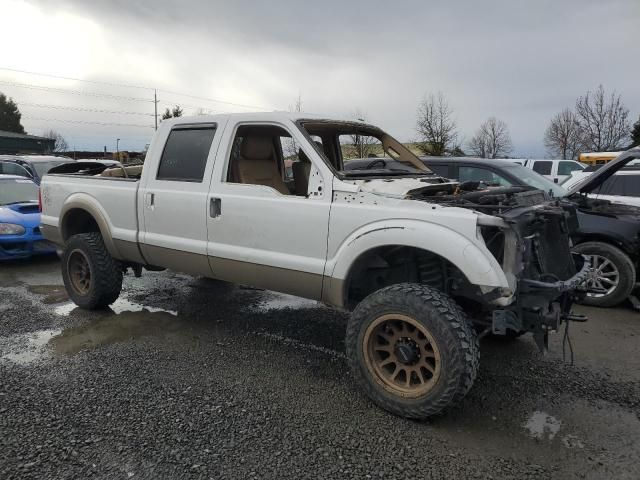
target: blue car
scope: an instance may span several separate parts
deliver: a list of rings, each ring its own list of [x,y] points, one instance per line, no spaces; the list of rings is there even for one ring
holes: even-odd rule
[[[27,258],[33,255],[46,254],[52,254],[56,252],[55,245],[44,239],[40,231],[40,212],[38,202],[38,187],[33,181],[24,177],[15,175],[0,175],[0,260]]]

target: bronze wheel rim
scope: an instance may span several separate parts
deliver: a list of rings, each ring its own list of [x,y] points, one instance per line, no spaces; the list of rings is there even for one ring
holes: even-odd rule
[[[67,267],[72,287],[79,295],[85,295],[89,292],[91,284],[91,270],[88,259],[85,253],[80,250],[73,250],[68,258]]]
[[[403,397],[417,397],[427,394],[437,383],[441,370],[441,356],[437,345],[431,333],[417,320],[408,316],[400,314],[387,314],[379,317],[370,324],[365,333],[363,341],[363,350],[366,366],[376,381],[389,392]]]

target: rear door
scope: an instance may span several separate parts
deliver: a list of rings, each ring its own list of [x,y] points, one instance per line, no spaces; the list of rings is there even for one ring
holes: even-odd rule
[[[198,275],[210,275],[210,270],[207,258],[207,200],[215,157],[225,123],[202,123],[179,124],[167,128],[165,142],[159,142],[163,152],[150,152],[153,156],[158,155],[160,158],[155,170],[146,174],[144,182],[140,187],[138,197],[138,207],[143,213],[143,225],[140,231],[141,252],[149,264]]]

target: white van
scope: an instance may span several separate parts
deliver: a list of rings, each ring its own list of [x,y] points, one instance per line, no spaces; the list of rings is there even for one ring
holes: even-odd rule
[[[559,184],[571,176],[574,171],[583,170],[587,166],[579,162],[572,160],[544,159],[513,159],[514,162],[521,164],[544,176],[555,183]]]

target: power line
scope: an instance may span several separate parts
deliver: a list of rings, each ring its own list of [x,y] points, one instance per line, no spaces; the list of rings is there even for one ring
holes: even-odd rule
[[[45,108],[86,112],[98,113],[111,114],[134,115],[149,116],[153,117],[155,115],[152,113],[130,112],[128,111],[118,111],[98,109],[76,107],[64,106],[60,105],[42,104],[23,102],[19,102],[19,106],[21,107],[25,106],[39,108]]]
[[[151,87],[129,84],[125,84],[113,82],[109,82],[76,78],[43,73],[9,68],[0,67],[0,70],[26,74],[60,79],[75,81],[113,86],[117,87],[134,88],[149,90],[155,90]]]
[[[77,81],[95,84],[99,84],[118,87],[131,88],[135,88],[147,90],[155,90],[153,87],[129,84],[124,84],[115,82],[111,82],[83,79],[43,73],[9,68],[0,67],[0,70],[33,75],[68,80]],[[264,110],[273,110],[273,108],[262,106],[225,101],[225,100],[210,98],[173,91],[169,90],[159,89],[156,91],[167,93],[167,94],[180,96],[216,103],[228,105],[242,108]],[[43,88],[52,88],[50,87],[40,87]],[[141,100],[144,101],[153,101],[149,100]],[[17,84],[13,86],[19,86]],[[5,82],[0,82],[5,84]]]
[[[158,92],[163,92],[171,95],[175,95],[187,97],[199,100],[210,101],[208,102],[219,103],[234,106],[242,108],[254,109],[265,110],[273,110],[272,108],[261,106],[237,103],[204,97],[193,95],[180,93],[178,92],[160,89],[158,89]]]
[[[0,84],[22,88],[39,90],[78,95],[124,100],[131,101],[139,101],[149,103],[153,103],[155,100],[136,97],[132,97],[85,91],[78,90],[49,87],[38,85],[9,82],[0,80]]]
[[[130,124],[122,123],[100,122],[82,121],[62,119],[50,118],[43,118],[28,116],[23,115],[22,118],[32,120],[44,121],[49,122],[60,122],[76,124],[89,124],[105,126],[114,126],[131,127],[150,128],[154,128],[153,125]]]

